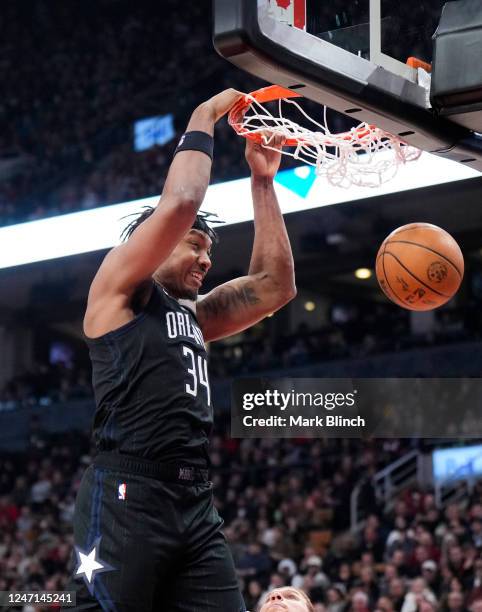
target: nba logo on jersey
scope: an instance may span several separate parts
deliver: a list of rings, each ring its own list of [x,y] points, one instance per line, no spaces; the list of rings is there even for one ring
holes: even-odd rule
[[[121,483],[118,488],[118,499],[121,500],[125,500],[126,498],[126,483]]]

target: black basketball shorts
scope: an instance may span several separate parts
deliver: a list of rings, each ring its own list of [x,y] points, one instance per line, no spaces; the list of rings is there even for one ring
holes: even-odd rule
[[[98,466],[94,464],[85,471],[77,496],[74,519],[74,551],[72,559],[72,578],[66,590],[76,591],[77,607],[64,610],[94,610],[107,612],[242,612],[246,610],[239,588],[231,554],[221,530],[223,522],[213,505],[212,482],[175,482]]]

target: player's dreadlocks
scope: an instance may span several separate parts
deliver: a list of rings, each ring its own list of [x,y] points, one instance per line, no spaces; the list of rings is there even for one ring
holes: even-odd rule
[[[212,224],[215,223],[225,223],[218,219],[216,214],[205,211],[199,211],[193,224],[191,229],[197,229],[207,234],[212,241],[213,245],[217,244],[219,241],[218,235],[215,231],[208,223]],[[130,238],[133,232],[148,218],[153,214],[155,207],[149,206],[143,206],[144,210],[139,213],[134,213],[131,215],[127,215],[127,217],[136,216],[123,230],[120,237],[124,241]]]

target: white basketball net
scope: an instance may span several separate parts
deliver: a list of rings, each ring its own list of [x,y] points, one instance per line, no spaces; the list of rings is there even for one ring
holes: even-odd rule
[[[282,153],[315,167],[316,175],[325,176],[331,184],[346,188],[352,185],[367,187],[376,187],[392,179],[397,172],[400,165],[419,158],[422,151],[403,142],[400,138],[363,122],[348,132],[337,134],[329,132],[326,120],[326,107],[324,107],[324,123],[320,124],[310,117],[295,101],[285,98],[279,100],[279,117],[275,117],[260,103],[252,97],[252,103],[246,112],[241,123],[233,124],[236,130],[245,133],[262,133],[265,148],[275,149],[269,145],[277,134],[289,139],[295,138],[299,141],[295,147],[283,148]],[[295,106],[308,121],[316,127],[317,131],[306,128],[283,116],[282,111],[282,102]]]

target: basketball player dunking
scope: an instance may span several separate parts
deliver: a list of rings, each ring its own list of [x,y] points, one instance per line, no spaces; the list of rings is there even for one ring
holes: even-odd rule
[[[289,241],[272,184],[280,162],[280,153],[247,141],[246,158],[251,169],[255,227],[255,238],[248,275],[223,284],[202,297],[197,295],[211,264],[211,246],[217,237],[203,215],[197,215],[210,180],[214,124],[240,99],[241,93],[228,89],[200,105],[193,113],[175,154],[158,207],[144,212],[127,229],[128,240],[108,253],[91,284],[84,327],[93,367],[93,384],[97,407],[94,423],[94,438],[97,454],[92,465],[86,470],[78,493],[74,521],[75,564],[70,588],[77,591],[77,610],[191,612],[239,612],[245,610],[229,550],[221,531],[222,521],[213,506],[212,484],[208,480],[208,442],[213,416],[204,342],[225,337],[247,328],[287,303],[295,294],[293,261]]]

